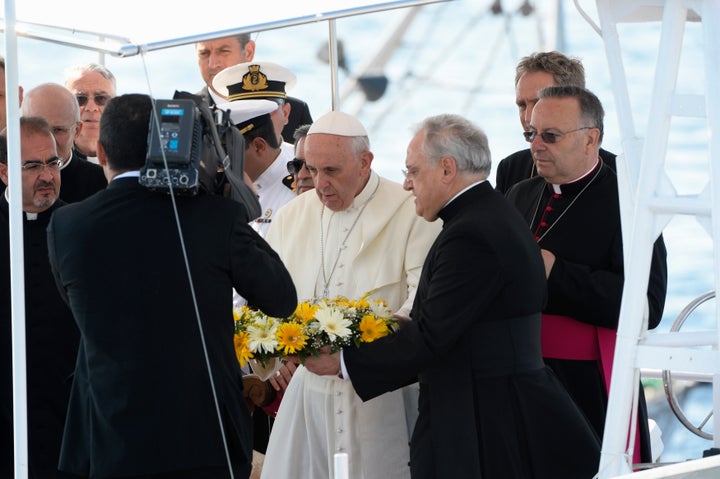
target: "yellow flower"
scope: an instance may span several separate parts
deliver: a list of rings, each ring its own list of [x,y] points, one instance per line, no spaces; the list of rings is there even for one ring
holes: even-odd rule
[[[370,304],[368,300],[364,298],[361,298],[361,299],[350,301],[348,305],[349,307],[353,307],[359,309],[366,309],[370,307]]]
[[[343,310],[347,308],[352,307],[352,301],[347,298],[343,296],[337,296],[333,301],[326,300],[325,303],[332,303],[335,307],[339,309],[343,309]]]
[[[285,355],[290,354],[294,354],[303,348],[306,344],[307,338],[303,332],[301,324],[293,322],[286,322],[288,323],[283,323],[277,328],[276,336],[278,343],[278,347]]]
[[[303,324],[313,319],[318,308],[318,306],[307,301],[298,304],[294,313],[298,320],[300,320]]]
[[[241,366],[245,366],[249,359],[254,358],[253,354],[250,350],[249,345],[249,338],[246,332],[239,332],[234,335],[234,344],[235,348],[236,356]]]
[[[370,314],[364,315],[359,324],[360,338],[361,342],[371,342],[376,340],[389,334],[389,330],[387,325],[384,320],[376,318],[376,317]]]

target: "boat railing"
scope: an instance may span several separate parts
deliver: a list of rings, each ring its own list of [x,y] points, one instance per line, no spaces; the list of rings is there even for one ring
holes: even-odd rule
[[[618,179],[625,258],[625,280],[612,374],[606,422],[598,478],[603,479],[633,473],[632,456],[641,370],[670,371],[668,379],[682,375],[711,379],[713,387],[713,411],[720,411],[720,356],[718,348],[720,308],[716,308],[715,317],[716,329],[708,332],[673,331],[669,333],[647,333],[646,296],[653,244],[673,217],[680,215],[694,217],[712,240],[715,259],[712,264],[714,294],[720,289],[720,128],[720,92],[714,87],[720,74],[720,33],[716,27],[720,22],[720,3],[716,0],[596,0],[599,26],[593,24],[604,42],[623,146],[623,155],[618,157]],[[659,22],[660,36],[652,85],[648,90],[650,99],[643,139],[635,131],[637,110],[632,104],[624,65],[618,24]],[[692,195],[678,194],[666,169],[670,133],[677,132],[678,117],[698,119],[706,124],[709,171],[706,185],[702,192]],[[701,57],[704,70],[704,90],[702,95],[688,95],[678,91],[678,81],[687,21],[699,22],[703,40]],[[720,421],[713,421],[713,441],[715,448],[720,447]],[[665,467],[658,467],[646,477],[692,477],[659,472]],[[712,474],[693,477],[717,477],[718,461],[697,460],[713,468]],[[690,470],[679,463],[678,469]]]

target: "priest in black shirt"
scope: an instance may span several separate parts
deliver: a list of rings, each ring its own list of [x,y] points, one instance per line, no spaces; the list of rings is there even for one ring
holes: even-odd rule
[[[525,135],[530,144],[538,175],[514,185],[507,195],[526,219],[541,249],[547,277],[548,300],[543,312],[542,348],[545,361],[556,373],[601,437],[603,433],[614,350],[624,281],[622,237],[616,173],[598,155],[603,134],[603,108],[596,96],[583,87],[547,87],[541,90]],[[647,296],[650,329],[656,327],[661,319],[666,295],[667,279],[666,250],[661,236],[654,244]],[[635,442],[635,462],[651,462],[646,408],[641,389],[638,431],[641,440]]]

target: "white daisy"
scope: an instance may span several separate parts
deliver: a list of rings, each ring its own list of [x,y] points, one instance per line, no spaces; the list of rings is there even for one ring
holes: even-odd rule
[[[251,351],[255,353],[263,353],[261,352],[273,353],[278,346],[278,342],[276,338],[276,333],[279,323],[272,318],[267,318],[267,321],[259,320],[247,327],[247,332],[249,337],[249,341],[248,345]]]
[[[349,319],[346,319],[340,311],[334,308],[328,306],[322,302],[316,314],[316,318],[322,329],[328,336],[331,341],[335,341],[336,337],[343,338],[348,337],[351,333],[350,327],[352,323]]]

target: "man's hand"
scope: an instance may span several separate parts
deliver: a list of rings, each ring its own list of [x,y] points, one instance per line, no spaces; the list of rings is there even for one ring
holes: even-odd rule
[[[284,393],[287,388],[291,378],[295,372],[297,368],[296,363],[292,361],[283,361],[282,365],[276,373],[275,376],[270,377],[268,380],[274,389],[278,392]]]
[[[399,327],[402,328],[406,326],[411,323],[412,319],[408,316],[395,313],[397,314],[393,314],[393,316],[398,322]]]
[[[340,352],[330,354],[326,351],[321,353],[319,357],[309,357],[305,360],[304,365],[308,370],[318,375],[330,375],[335,376],[339,375],[341,370],[340,363]]]
[[[542,257],[545,267],[546,274],[546,278],[549,278],[550,273],[553,267],[555,260],[555,255],[551,252],[545,249],[541,249],[541,253]]]

